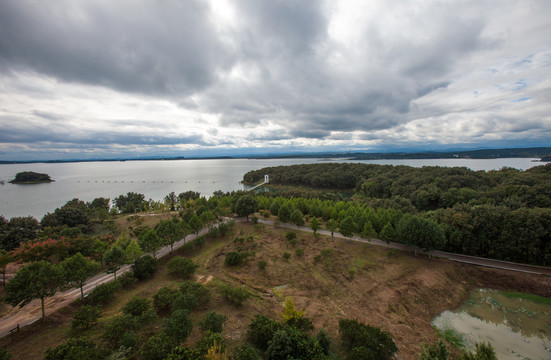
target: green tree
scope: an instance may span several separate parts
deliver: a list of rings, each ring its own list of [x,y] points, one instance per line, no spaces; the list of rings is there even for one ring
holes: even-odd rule
[[[314,233],[314,235],[316,235],[318,228],[319,230],[320,224],[317,218],[315,217],[314,216],[310,222],[310,226]]]
[[[441,338],[437,343],[431,344],[421,344],[421,352],[419,355],[419,360],[449,360],[449,354],[450,356],[449,350],[447,346]]]
[[[125,195],[121,195],[113,200],[114,205],[118,208],[120,212],[125,214],[129,213],[133,213],[141,211],[144,207],[145,201],[145,195],[132,192],[129,192]]]
[[[203,331],[209,331],[215,333],[221,333],[223,328],[224,323],[228,320],[227,316],[223,314],[219,314],[215,311],[211,311],[206,314],[202,318],[199,323],[199,328]]]
[[[136,279],[140,280],[144,280],[152,276],[156,272],[158,265],[157,259],[149,255],[145,255],[140,257],[135,260],[132,266],[132,270]]]
[[[0,360],[8,360],[12,359],[12,354],[7,351],[4,347],[0,347]]]
[[[180,239],[183,233],[182,229],[180,224],[171,220],[163,220],[156,225],[155,230],[162,240],[162,245],[170,245],[172,254],[174,243]]]
[[[138,243],[141,249],[147,253],[153,253],[153,256],[156,257],[156,252],[160,247],[162,242],[156,231],[153,229],[146,229],[139,234],[138,239]]]
[[[188,278],[192,276],[198,267],[198,265],[194,263],[191,259],[183,257],[174,257],[167,263],[167,267],[170,272],[174,273],[183,278]]]
[[[6,282],[5,276],[6,272],[6,269],[8,264],[14,261],[13,257],[8,253],[4,251],[0,250],[0,267],[2,270],[2,283],[5,288]]]
[[[334,231],[337,230],[338,226],[338,225],[337,221],[333,219],[329,219],[326,223],[326,227],[331,233],[332,238],[334,235]]]
[[[277,214],[280,221],[283,222],[288,222],[290,219],[291,214],[291,210],[287,204],[285,204],[281,206],[280,207]]]
[[[364,226],[361,233],[362,237],[369,240],[370,239],[377,237],[377,234],[372,225],[371,222],[367,221],[364,225]]]
[[[81,295],[81,299],[84,299],[83,288],[87,279],[91,276],[98,272],[100,268],[99,264],[87,259],[80,253],[80,252],[64,260],[61,264],[61,268],[63,272],[66,283],[72,286],[80,287]]]
[[[114,273],[114,278],[116,281],[116,273],[121,267],[125,262],[126,258],[125,253],[120,247],[115,245],[105,252],[103,257],[105,265],[109,273]]]
[[[339,226],[341,234],[344,236],[351,238],[356,231],[357,224],[355,223],[353,218],[351,216],[347,216],[340,222]]]
[[[432,250],[442,248],[446,241],[444,232],[440,226],[433,221],[410,215],[402,217],[399,223],[396,231],[401,242],[415,246],[415,255],[417,255],[417,247],[429,252]]]
[[[38,221],[34,218],[30,216],[25,217],[13,217],[6,223],[2,226],[3,230],[0,234],[0,249],[7,251],[11,251],[18,247],[20,243],[35,239],[40,228]]]
[[[203,223],[197,215],[198,214],[194,214],[190,219],[188,223],[189,226],[193,232],[197,235],[198,235],[198,233],[203,226]]]
[[[132,263],[141,256],[143,255],[143,251],[135,240],[131,240],[127,247],[125,249],[125,258],[126,258],[125,262],[128,263]]]
[[[296,209],[291,213],[290,220],[291,222],[297,226],[297,228],[303,225],[304,225],[304,218],[303,214],[300,210]]]
[[[172,305],[178,296],[180,292],[176,289],[166,287],[162,287],[154,294],[153,299],[153,305],[158,313],[166,313],[172,309]]]
[[[6,286],[6,302],[14,306],[18,305],[22,307],[35,299],[40,299],[43,319],[45,318],[45,313],[44,302],[46,298],[54,295],[63,284],[64,280],[62,270],[57,266],[45,261],[33,262],[21,268]]]
[[[381,231],[380,236],[382,240],[386,242],[389,247],[391,241],[394,241],[395,236],[395,232],[393,227],[390,221],[386,223],[386,224]]]
[[[249,218],[247,217],[251,214],[255,213],[258,209],[258,202],[252,195],[248,194],[240,197],[237,201],[235,207],[235,211],[237,215],[241,217],[246,216],[248,222]]]
[[[339,322],[339,332],[341,335],[341,340],[344,347],[347,350],[349,359],[373,359],[390,360],[398,350],[389,333],[375,327],[361,323],[356,320],[342,319]]]
[[[107,358],[109,352],[105,349],[96,345],[92,340],[84,337],[77,338],[70,338],[64,343],[54,347],[50,347],[44,352],[44,360],[69,360],[78,359],[101,360]]]
[[[163,332],[171,338],[177,343],[184,342],[186,338],[190,335],[193,328],[193,325],[191,319],[187,310],[175,310],[170,318],[166,319],[163,325]]]
[[[170,192],[164,199],[165,203],[170,205],[170,211],[175,211],[175,205],[178,200],[176,195],[175,192]]]
[[[95,324],[100,316],[101,312],[101,308],[98,306],[87,305],[83,305],[78,309],[74,312],[71,328],[74,329],[81,327],[86,328],[84,329],[89,329],[91,325]]]

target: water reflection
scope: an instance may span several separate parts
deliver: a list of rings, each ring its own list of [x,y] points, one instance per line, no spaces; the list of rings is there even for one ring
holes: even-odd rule
[[[470,299],[458,308],[451,311],[445,311],[433,320],[432,324],[441,331],[452,330],[462,336],[466,347],[473,350],[476,342],[490,342],[494,347],[499,359],[516,359],[547,360],[551,359],[551,305],[537,303],[530,300],[514,297],[509,297],[498,291],[486,289],[480,289],[472,292]]]

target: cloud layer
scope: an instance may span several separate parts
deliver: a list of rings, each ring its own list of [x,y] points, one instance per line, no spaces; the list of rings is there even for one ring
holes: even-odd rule
[[[257,148],[276,151],[342,149],[438,148],[460,146],[526,146],[547,144],[551,138],[551,11],[545,0],[504,0],[497,9],[493,1],[380,1],[280,1],[260,2],[252,0],[120,1],[59,1],[44,3],[27,0],[0,0],[0,159],[78,158],[153,154],[178,155]]]

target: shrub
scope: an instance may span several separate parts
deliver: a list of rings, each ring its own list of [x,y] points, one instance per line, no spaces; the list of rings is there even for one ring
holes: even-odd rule
[[[121,282],[115,281],[110,282],[98,285],[92,292],[91,291],[86,299],[88,304],[97,305],[104,305],[111,301],[114,297],[115,292],[121,288]]]
[[[219,292],[228,302],[237,307],[240,307],[246,299],[250,297],[250,293],[242,287],[232,287],[226,284],[219,285]]]
[[[250,256],[250,252],[228,252],[225,257],[224,264],[227,266],[236,266],[241,265],[246,258]]]
[[[152,256],[148,255],[144,255],[144,256],[137,258],[132,266],[132,270],[135,277],[139,280],[144,280],[150,277],[156,272],[158,265],[157,259]]]
[[[170,272],[178,275],[184,278],[188,278],[192,276],[198,267],[192,260],[184,257],[174,257],[167,263],[167,267]]]
[[[187,310],[189,311],[194,309],[199,305],[199,301],[196,295],[191,293],[186,293],[188,294],[179,294],[175,299],[172,305],[172,307],[173,311],[180,310]]]
[[[328,334],[326,330],[323,328],[321,328],[318,333],[316,337],[316,340],[325,355],[328,355],[329,353],[330,348],[331,344],[331,339]]]
[[[150,337],[145,343],[142,348],[140,352],[144,360],[164,360],[170,352],[177,344],[172,338],[162,331],[161,333]]]
[[[50,347],[45,351],[44,358],[46,360],[80,359],[101,360],[105,359],[108,355],[108,351],[105,349],[97,346],[92,340],[82,337],[78,338],[69,338],[66,343],[54,347]]]
[[[120,335],[127,331],[134,330],[138,327],[138,320],[130,314],[124,314],[112,318],[104,327],[104,330],[101,336],[103,340],[104,340],[112,346],[117,347],[120,340]]]
[[[179,294],[179,291],[176,289],[166,287],[162,287],[153,297],[153,305],[157,312],[162,313],[168,312],[172,309],[172,305]]]
[[[295,255],[298,257],[303,257],[304,255],[304,249],[300,248],[296,248],[298,249],[295,249]]]
[[[245,341],[242,345],[238,346],[234,349],[234,359],[239,360],[262,360],[262,359],[255,348]]]
[[[199,324],[199,328],[203,331],[209,331],[214,333],[218,333],[222,332],[223,326],[228,319],[226,315],[222,314],[217,314],[216,311],[210,311],[200,320]]]
[[[101,314],[101,310],[99,306],[83,305],[74,313],[71,328],[74,329],[81,327],[88,329],[92,325],[96,323]]]
[[[0,347],[0,360],[8,360],[12,359],[12,354],[7,351],[4,347]]]
[[[258,266],[259,270],[265,270],[265,269],[267,266],[267,262],[263,260],[262,260],[258,262]]]
[[[119,346],[123,348],[129,349],[133,349],[137,348],[140,344],[140,339],[136,332],[131,330],[132,331],[127,331],[122,334],[118,343]]]
[[[397,352],[397,348],[389,333],[378,328],[361,323],[356,320],[342,319],[339,322],[339,331],[341,335],[341,340],[344,347],[349,352],[349,359],[379,359],[386,360],[391,359],[393,355]]]
[[[124,306],[122,310],[124,314],[128,314],[137,317],[142,316],[146,311],[150,309],[150,301],[146,298],[137,297],[135,296],[128,302]]]
[[[290,241],[294,239],[296,239],[296,233],[294,232],[287,232],[285,236],[286,236],[286,239]]]
[[[258,224],[259,218],[256,216],[252,216],[251,220],[252,224],[256,224],[254,225]]]
[[[130,288],[137,283],[138,279],[136,278],[132,272],[127,272],[117,278],[117,281],[120,283],[121,287],[126,289]]]
[[[283,253],[283,258],[287,261],[290,259],[291,255],[290,253],[286,252]]]
[[[185,280],[180,286],[180,291],[184,294],[191,294],[195,296],[198,300],[199,305],[203,305],[207,303],[210,299],[210,293],[208,289],[201,284],[191,280]]]
[[[186,338],[190,335],[193,328],[192,322],[189,316],[189,312],[186,310],[175,310],[170,318],[166,319],[163,325],[163,333],[165,334],[170,338],[174,340],[174,342],[179,343],[184,342]]]
[[[248,324],[247,336],[250,342],[254,345],[260,349],[264,351],[268,348],[269,342],[273,337],[275,332],[282,329],[283,327],[280,323],[270,318],[263,315],[257,314],[252,321]]]

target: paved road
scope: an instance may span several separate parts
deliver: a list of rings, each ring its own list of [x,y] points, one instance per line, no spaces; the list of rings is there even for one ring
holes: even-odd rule
[[[21,327],[31,324],[41,319],[41,305],[40,300],[35,300],[19,309],[15,309],[0,319],[0,337],[7,335],[12,329],[16,328],[18,324]],[[60,308],[68,305],[72,302],[80,297],[80,288],[74,288],[57,293],[52,297],[45,299],[45,310],[46,316],[52,313]],[[89,279],[83,289],[84,294],[91,292],[97,285],[112,281],[114,278],[113,274],[101,273]],[[208,227],[199,231],[198,235],[194,234],[189,235],[174,244],[173,249],[175,250],[181,247],[187,242],[194,240],[198,236],[205,235],[208,231]],[[156,252],[157,259],[163,257],[170,253],[170,246],[166,245]],[[117,277],[130,270],[130,265],[123,265],[117,272]]]

